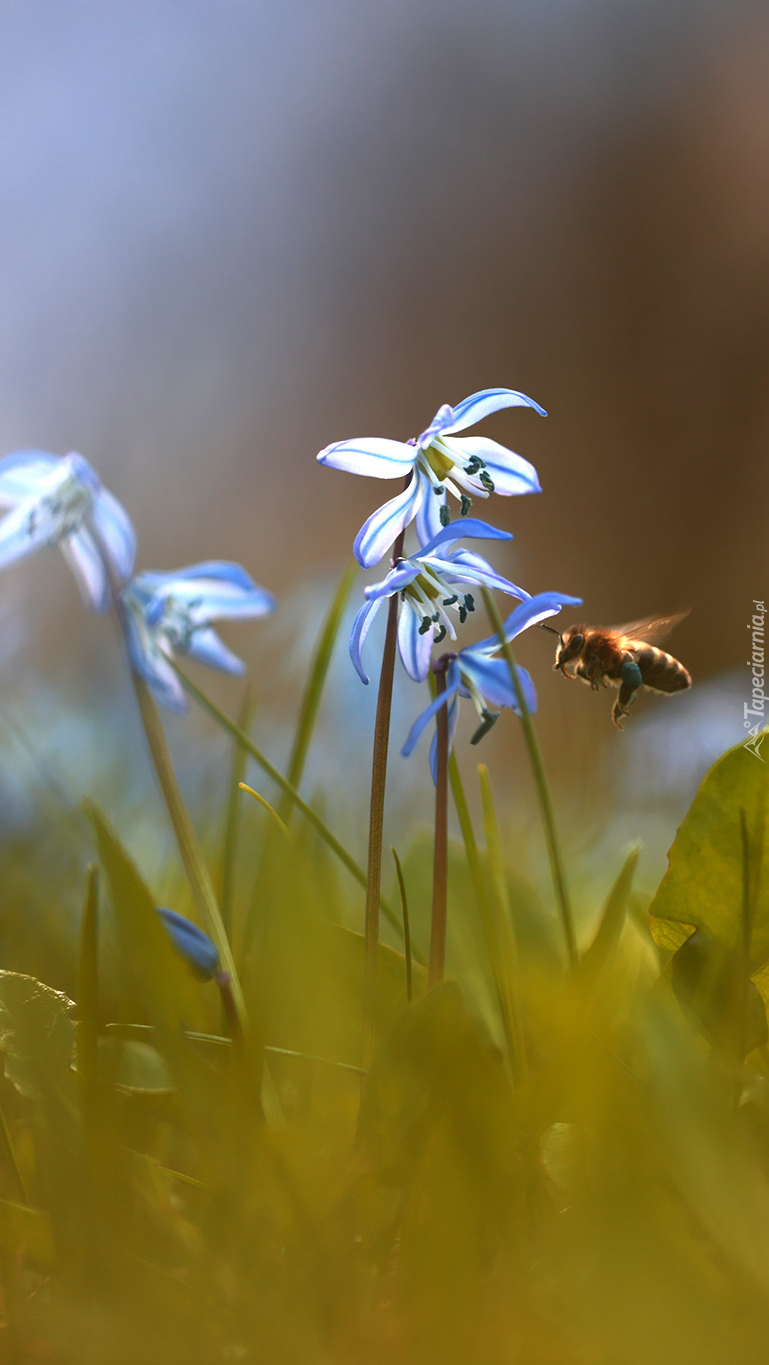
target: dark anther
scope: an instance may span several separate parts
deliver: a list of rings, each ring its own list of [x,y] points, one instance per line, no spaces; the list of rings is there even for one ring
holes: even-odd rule
[[[442,527],[447,527],[451,521],[451,514],[448,505],[445,503],[440,506],[440,521]]]
[[[489,492],[493,492],[495,487],[491,478],[485,469],[480,472],[479,477],[482,484]]]
[[[441,622],[439,631],[434,635],[434,643],[440,643],[445,637],[447,633],[445,625]]]
[[[419,635],[424,634],[431,629],[432,622],[430,616],[424,616],[419,627]]]
[[[440,496],[444,494],[445,490],[444,486],[440,485],[436,486],[433,486],[433,491],[435,495]]]
[[[472,594],[466,593],[464,599],[466,608],[468,612],[474,612],[475,608],[474,598]]]
[[[467,616],[467,609],[463,602],[459,607],[459,615],[460,623],[464,624],[466,620]]]
[[[483,737],[487,734],[499,718],[500,712],[492,712],[485,709],[482,713],[482,722],[471,738],[470,743],[474,745],[478,744]]]
[[[456,594],[447,599],[444,599],[442,604],[444,607],[453,605],[459,600]]]
[[[468,496],[462,493],[461,498],[461,516],[466,517],[472,505],[472,499]]]

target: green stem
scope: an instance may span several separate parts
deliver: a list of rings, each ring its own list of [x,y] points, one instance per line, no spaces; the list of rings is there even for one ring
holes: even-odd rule
[[[132,668],[132,675],[139,708],[156,774],[169,814],[182,860],[203,925],[212,937],[218,950],[222,969],[229,975],[234,1006],[244,1035],[248,1033],[245,1004],[233,957],[209,873],[203,858],[191,820],[179,788],[162,725],[154,700],[145,681]]]
[[[368,1065],[373,1049],[375,1029],[376,971],[379,936],[379,913],[381,889],[381,866],[385,793],[393,683],[396,651],[399,596],[395,593],[389,598],[387,623],[380,675],[373,745],[364,935],[365,940],[364,959],[363,1054],[364,1066]],[[401,531],[393,550],[394,563],[402,556],[404,535]]]
[[[437,737],[435,821],[431,931],[428,973],[428,987],[436,985],[444,979],[447,917],[448,844],[447,818],[448,814],[448,775],[449,741],[447,706],[443,705],[438,709],[436,717]],[[446,659],[441,659],[434,667],[438,697],[446,692]]]
[[[410,927],[408,905],[405,882],[399,857],[395,848],[391,846],[391,850],[395,863],[399,886],[401,901],[404,936],[404,948],[406,963],[406,984],[407,1002],[411,1004],[413,997],[412,962]]]
[[[503,623],[491,592],[485,586],[482,591],[485,606],[492,628],[499,638],[502,652],[508,667],[520,714],[520,718],[538,797],[556,899],[562,924],[569,965],[573,971],[579,962],[572,913],[568,893],[562,856],[551,795],[541,751],[511,648],[505,637]]]
[[[212,718],[243,747],[290,799],[353,877],[361,886],[366,887],[367,883],[365,872],[328,828],[323,821],[272,763],[255,746],[248,735],[226,717],[182,671],[177,665],[173,665],[187,691]],[[401,937],[402,926],[399,918],[385,900],[380,895],[380,907],[387,920]],[[424,959],[414,946],[414,955],[420,963],[424,964]]]
[[[516,1083],[525,1079],[527,1068],[518,992],[519,969],[517,943],[509,899],[506,871],[488,770],[483,763],[478,768],[487,851],[489,877],[492,893],[491,904],[486,900],[486,912],[484,922],[510,1063],[511,1075]]]
[[[99,888],[98,867],[90,865],[87,872],[87,883],[80,938],[80,950],[77,997],[78,1015],[77,1038],[77,1061],[81,1118],[86,1145],[93,1147],[94,1129],[98,1099],[97,1043],[98,1039],[98,908]]]
[[[293,788],[299,788],[334,647],[347,603],[358,569],[357,562],[353,560],[345,570],[330,605],[320,633],[302,701],[294,740],[287,770],[287,780]],[[284,792],[279,811],[284,823],[289,824],[294,804],[288,793]]]
[[[240,829],[240,816],[242,800],[240,786],[245,777],[246,763],[246,753],[237,742],[233,748],[228,790],[228,803],[221,857],[221,915],[227,936],[231,941],[236,862]],[[251,729],[255,705],[250,689],[245,690],[238,718],[238,727],[247,732]]]

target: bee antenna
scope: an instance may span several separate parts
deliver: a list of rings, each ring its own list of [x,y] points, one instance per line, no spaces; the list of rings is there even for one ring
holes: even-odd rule
[[[557,636],[561,644],[563,644],[563,637],[561,633],[555,629],[547,625],[543,622],[539,622],[538,624],[540,628],[544,629]]]

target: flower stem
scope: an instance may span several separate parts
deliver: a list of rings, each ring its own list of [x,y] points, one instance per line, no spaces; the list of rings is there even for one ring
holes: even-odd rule
[[[448,813],[448,786],[449,728],[447,708],[444,704],[436,714],[437,736],[436,791],[431,932],[428,971],[428,988],[443,981],[445,962],[447,907],[448,851],[447,817]],[[436,679],[437,695],[444,694],[446,687],[446,658],[437,661],[433,668]]]
[[[374,1043],[375,1017],[376,971],[379,934],[379,917],[384,809],[391,709],[397,637],[399,598],[397,592],[389,598],[387,623],[380,675],[373,746],[364,936],[365,940],[364,959],[363,1048],[364,1066],[369,1064]],[[405,532],[401,531],[393,545],[393,563],[402,557]]]
[[[198,913],[216,945],[223,970],[228,974],[234,1007],[244,1036],[248,1031],[245,1004],[234,961],[209,873],[203,858],[191,820],[179,788],[157,707],[145,681],[132,668],[131,673],[152,760],[171,821],[182,860],[192,891]]]
[[[485,586],[482,590],[485,607],[493,630],[499,638],[502,652],[508,667],[520,714],[520,718],[538,797],[556,899],[562,924],[569,965],[573,971],[579,962],[572,914],[551,794],[540,747],[509,642],[505,639],[503,623],[491,592]]]

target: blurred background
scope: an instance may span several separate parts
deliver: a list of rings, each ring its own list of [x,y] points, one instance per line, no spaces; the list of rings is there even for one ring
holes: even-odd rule
[[[696,678],[690,696],[641,702],[624,736],[610,725],[610,702],[552,674],[552,638],[534,631],[520,645],[540,692],[540,728],[573,854],[583,860],[640,833],[647,840],[651,884],[698,777],[724,747],[742,737],[742,704],[748,695],[745,640],[753,599],[765,597],[769,411],[769,12],[762,4],[684,0],[385,0],[374,6],[347,0],[89,3],[7,0],[0,16],[0,453],[27,446],[84,453],[131,513],[140,537],[139,567],[165,569],[209,557],[237,558],[282,601],[276,620],[223,632],[248,661],[259,699],[256,738],[280,758],[320,614],[363,519],[396,488],[317,467],[314,454],[330,441],[372,433],[404,439],[424,428],[439,405],[493,384],[525,390],[550,411],[546,422],[527,410],[499,413],[484,429],[536,463],[544,490],[538,497],[493,500],[487,514],[516,535],[495,561],[532,592],[551,587],[584,597],[584,619],[605,624],[692,607],[670,645]],[[74,803],[89,791],[125,807],[149,782],[111,628],[85,615],[61,557],[44,553],[0,578],[0,747],[5,828],[40,813],[40,797]],[[368,757],[351,777],[370,730],[373,703],[340,649],[309,784],[344,779],[351,835],[360,846]],[[512,799],[521,851],[539,843],[516,729],[509,716],[483,754]],[[195,717],[170,727],[191,790],[224,773],[224,745]],[[392,763],[393,835],[429,795],[425,753]],[[405,684],[395,710],[396,749],[424,699]],[[205,684],[232,713],[241,687],[209,678]]]

